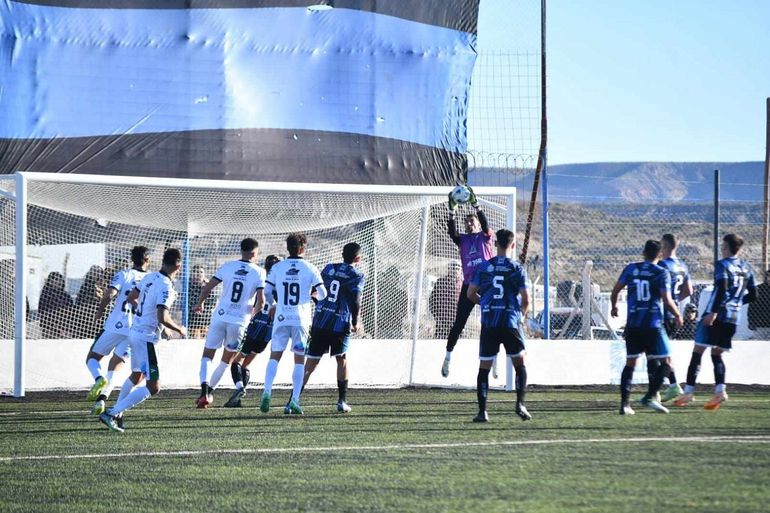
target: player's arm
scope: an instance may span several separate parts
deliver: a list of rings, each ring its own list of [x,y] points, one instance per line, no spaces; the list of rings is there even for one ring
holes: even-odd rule
[[[683,320],[681,314],[677,305],[671,296],[670,292],[670,286],[665,287],[660,289],[662,299],[665,307],[670,313],[674,315],[675,319],[675,323],[678,328],[681,328],[683,324]]]
[[[159,323],[163,326],[177,333],[184,338],[188,335],[185,327],[177,324],[174,322],[170,315],[168,307],[162,304],[157,306],[157,318]]]
[[[689,297],[691,297],[694,291],[692,283],[688,274],[687,276],[686,274],[685,279],[678,298],[676,298],[679,302]]]
[[[482,232],[490,236],[492,235],[490,229],[488,221],[483,211],[475,204],[476,213],[477,217],[478,217]]]
[[[265,303],[265,296],[263,288],[258,288],[256,292],[256,300],[253,309],[252,316],[261,311]]]
[[[520,308],[522,321],[525,319],[528,311],[529,303],[529,293],[527,287],[521,287],[518,292],[520,297]]]
[[[132,305],[137,306],[138,300],[140,294],[140,290],[138,287],[134,287],[129,294],[127,298],[127,302],[131,303]]]
[[[98,323],[105,311],[107,307],[119,291],[113,286],[108,287],[103,295],[94,315],[94,321]]]
[[[611,304],[611,317],[618,317],[618,313],[617,302],[619,294],[625,286],[625,282],[619,280],[614,286],[611,292],[610,298]]]
[[[712,326],[717,317],[718,312],[726,296],[729,286],[728,279],[726,277],[715,280],[714,300],[711,303],[709,311],[703,316],[703,323],[708,326]]]
[[[467,294],[468,299],[475,304],[480,304],[479,286],[475,283],[471,283],[468,287]]]
[[[749,276],[746,290],[748,291],[743,295],[742,300],[742,304],[749,304],[757,299],[757,292],[753,276],[753,274]]]
[[[460,235],[457,230],[456,223],[453,211],[450,211],[447,223],[447,227],[450,238],[456,245],[460,246]]]
[[[316,301],[320,301],[327,297],[328,293],[326,288],[322,281],[313,286],[311,294],[315,297]]]
[[[276,289],[274,283],[270,281],[271,277],[269,275],[265,282],[264,295],[268,300],[268,302],[271,306],[268,313],[270,319],[273,319],[276,310],[275,303],[277,303],[278,298]]]
[[[196,313],[203,313],[203,304],[208,297],[216,286],[223,281],[215,276],[214,276],[203,286],[193,310]]]

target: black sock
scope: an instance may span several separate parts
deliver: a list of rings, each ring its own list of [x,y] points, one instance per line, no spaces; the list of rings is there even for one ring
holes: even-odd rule
[[[488,391],[488,380],[490,369],[486,369],[480,368],[478,373],[477,380],[477,396],[479,407],[479,411],[486,411],[486,407]]]
[[[714,372],[715,382],[716,385],[725,384],[726,368],[721,354],[717,355],[712,354],[711,357],[713,364],[714,368]]]
[[[242,366],[241,371],[243,386],[243,390],[246,390],[250,380],[250,370],[247,368],[243,368]]]
[[[232,379],[234,384],[236,384],[240,381],[242,381],[242,367],[240,363],[234,361],[230,367]]]
[[[621,404],[628,404],[630,395],[631,384],[633,376],[634,369],[635,368],[627,365],[623,369],[621,376],[620,388],[621,394]]]
[[[346,401],[346,396],[348,385],[348,380],[346,379],[344,380],[339,380],[337,381],[338,387],[338,401],[342,402]]]
[[[527,381],[527,371],[525,366],[523,364],[515,368],[515,380],[516,390],[517,404],[522,404],[524,401],[526,391]]]
[[[675,385],[678,384],[678,383],[675,372],[673,368],[671,368],[671,372],[670,372],[668,377],[671,385]]]
[[[201,396],[204,396],[208,394],[209,392],[209,387],[207,382],[205,382],[201,384]]]
[[[670,372],[670,366],[664,362],[660,362],[660,363],[655,374],[648,390],[648,396],[651,398],[655,397],[655,395],[660,389],[662,385],[664,379]]]
[[[695,386],[698,374],[700,370],[701,364],[702,354],[700,353],[693,352],[691,358],[687,374],[687,379],[686,383],[690,386]]]
[[[653,394],[652,390],[655,379],[656,373],[660,366],[660,360],[656,359],[648,359],[647,362],[648,386],[648,393],[651,397]]]

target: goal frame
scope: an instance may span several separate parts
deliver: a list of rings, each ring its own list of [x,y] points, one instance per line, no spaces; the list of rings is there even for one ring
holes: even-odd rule
[[[11,175],[0,176],[0,180],[13,189],[13,193],[0,189],[0,195],[15,202],[15,261],[16,281],[14,303],[15,318],[14,335],[14,368],[13,391],[14,397],[23,397],[25,393],[25,349],[27,336],[26,301],[28,286],[27,265],[29,185],[36,182],[93,185],[138,186],[177,189],[220,191],[236,191],[327,193],[350,195],[369,195],[376,194],[422,196],[444,196],[449,186],[422,186],[273,182],[169,178],[75,174],[42,173],[18,171]],[[483,187],[473,189],[479,196],[490,195],[506,197],[506,206],[481,200],[486,207],[504,210],[507,228],[515,231],[516,221],[516,187]],[[421,213],[418,246],[418,264],[415,274],[414,297],[419,299],[423,295],[428,225],[430,218],[430,206],[424,206]],[[414,304],[410,339],[411,345],[409,384],[413,383],[416,345],[419,337],[421,301],[417,300]],[[513,383],[512,367],[509,362],[505,388],[511,390]]]

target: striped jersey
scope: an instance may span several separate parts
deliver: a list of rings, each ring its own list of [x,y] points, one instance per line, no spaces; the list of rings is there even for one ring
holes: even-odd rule
[[[716,284],[723,280],[727,280],[727,290],[718,307],[717,320],[725,323],[738,324],[740,317],[740,310],[743,303],[743,296],[749,288],[755,288],[755,280],[750,265],[742,259],[735,256],[717,261],[714,274],[715,286],[705,312],[713,311],[714,302],[716,298]]]
[[[644,261],[628,264],[617,282],[628,287],[627,302],[627,327],[634,328],[661,328],[664,316],[663,296],[671,290],[671,280],[669,272],[664,268],[651,262]]]
[[[521,318],[521,307],[519,299],[520,290],[527,288],[526,270],[517,262],[507,257],[496,256],[478,266],[471,283],[479,288],[482,326],[494,328],[518,328]]]
[[[345,333],[349,332],[351,320],[351,305],[355,303],[364,288],[364,274],[351,265],[344,263],[329,264],[325,266],[321,274],[327,293],[327,297],[317,303],[312,327],[332,331],[338,333]]]
[[[113,277],[109,287],[117,291],[115,302],[113,309],[106,319],[103,326],[105,331],[124,335],[128,335],[129,330],[133,320],[134,314],[134,307],[126,301],[130,293],[142,280],[146,276],[147,272],[139,269],[129,268],[117,272]]]

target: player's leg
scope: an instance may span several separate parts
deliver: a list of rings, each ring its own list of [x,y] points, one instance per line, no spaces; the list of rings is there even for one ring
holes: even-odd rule
[[[467,297],[468,284],[463,284],[461,290],[458,300],[455,318],[447,340],[445,359],[443,363],[441,372],[443,377],[448,377],[452,352],[467,322],[469,316],[475,305]]]
[[[225,341],[226,335],[226,324],[217,320],[213,320],[210,326],[206,337],[199,370],[199,378],[201,385],[200,395],[196,400],[196,406],[199,408],[205,408],[209,405],[207,400],[210,393],[209,386],[209,370],[217,350],[222,346]]]
[[[731,350],[733,338],[737,325],[715,321],[715,327],[716,335],[715,346],[711,348],[711,357],[714,369],[715,385],[715,389],[713,397],[704,405],[704,409],[713,410],[719,409],[722,403],[728,401],[728,396],[726,390],[726,367],[723,358],[723,353]]]
[[[130,356],[130,351],[128,337],[123,335],[123,340],[115,348],[108,364],[108,368],[106,378],[107,384],[97,398],[92,409],[92,415],[99,415],[105,411],[107,401],[112,392],[115,387],[114,373],[121,368]]]
[[[117,431],[123,431],[122,427],[118,426],[117,418],[122,416],[124,412],[138,405],[153,395],[157,394],[160,390],[159,375],[159,369],[154,344],[150,342],[142,343],[132,343],[132,351],[137,353],[137,360],[147,381],[146,385],[142,386],[136,386],[127,396],[120,400],[111,408],[100,416],[100,421],[106,425],[112,430]]]
[[[626,343],[626,364],[621,372],[620,387],[621,400],[620,411],[620,415],[632,415],[635,413],[630,404],[630,397],[632,380],[634,371],[638,357],[643,353],[643,345],[640,341],[638,330],[634,328],[627,327],[624,335]]]
[[[284,351],[288,345],[291,333],[289,326],[278,326],[273,329],[271,343],[271,352],[270,359],[267,363],[264,384],[264,388],[260,404],[260,410],[264,413],[269,412],[272,390],[272,386],[277,372],[278,364]]]
[[[507,356],[511,358],[515,372],[516,398],[516,407],[515,412],[523,421],[531,420],[532,416],[528,411],[524,403],[527,385],[527,370],[525,364],[525,338],[521,328],[502,329],[503,343]]]
[[[294,326],[291,331],[292,345],[292,352],[294,355],[294,368],[292,374],[292,382],[293,386],[291,400],[287,406],[291,414],[302,414],[303,412],[300,406],[300,397],[303,387],[305,368],[305,355],[307,348],[308,331],[302,326]]]
[[[348,368],[346,355],[349,345],[349,336],[343,333],[336,333],[331,348],[331,355],[335,357],[337,364],[337,376],[338,394],[337,411],[341,413],[349,413],[351,408],[346,401],[346,397],[348,386]]]
[[[212,374],[208,384],[212,392],[216,389],[221,379],[225,372],[230,366],[230,364],[240,351],[246,326],[241,324],[225,323],[225,333],[226,333],[223,353],[220,362]]]
[[[688,368],[686,383],[684,389],[684,393],[674,401],[674,405],[679,407],[686,406],[694,401],[694,389],[701,366],[702,356],[706,349],[712,346],[712,342],[713,336],[712,331],[713,327],[704,325],[701,321],[696,330],[693,350]]]
[[[489,375],[492,364],[492,360],[499,350],[500,342],[496,334],[494,329],[482,326],[480,338],[479,363],[479,370],[477,376],[477,391],[478,413],[473,419],[473,422],[488,422],[487,403],[489,384]]]
[[[97,336],[88,353],[86,359],[86,366],[94,379],[94,383],[88,393],[87,398],[88,401],[95,401],[106,386],[108,381],[102,374],[100,363],[104,356],[110,353],[114,347],[111,343],[109,334],[102,330]]]
[[[670,373],[670,342],[666,331],[662,328],[655,329],[646,329],[640,330],[640,335],[643,339],[644,351],[647,355],[648,359],[648,364],[653,370],[651,373],[648,368],[648,388],[647,392],[640,402],[643,405],[661,413],[668,413],[668,410],[660,402],[659,392],[664,380]]]

